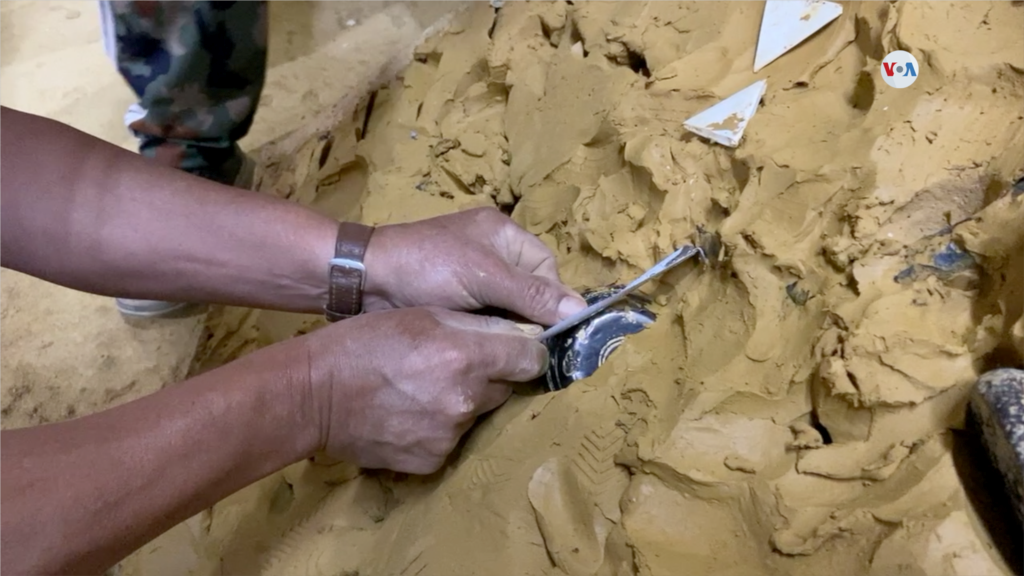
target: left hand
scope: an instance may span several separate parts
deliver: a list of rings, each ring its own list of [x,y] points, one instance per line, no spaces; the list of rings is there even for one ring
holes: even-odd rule
[[[410,223],[381,226],[373,232],[365,257],[367,272],[364,301],[366,311],[421,306],[437,306],[452,310],[467,311],[491,306],[509,311],[541,324],[551,325],[586,307],[586,302],[575,292],[560,282],[554,255],[541,240],[518,226],[509,218],[493,208],[478,208]]]
[[[385,468],[405,473],[428,474],[438,470],[477,417],[500,406],[513,393],[509,382],[529,382],[545,372],[549,362],[546,347],[508,320],[434,308],[407,308],[357,316],[277,345],[296,366],[287,372],[306,378],[295,395],[313,411],[292,411],[301,414],[294,428],[303,438],[319,438],[314,448],[332,459],[336,458],[368,468]]]

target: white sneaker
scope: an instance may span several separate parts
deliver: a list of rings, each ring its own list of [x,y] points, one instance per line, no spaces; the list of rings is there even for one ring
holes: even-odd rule
[[[147,300],[116,298],[115,304],[119,312],[124,316],[136,318],[147,318],[168,317],[185,309],[189,305],[186,303],[180,303],[151,300]]]

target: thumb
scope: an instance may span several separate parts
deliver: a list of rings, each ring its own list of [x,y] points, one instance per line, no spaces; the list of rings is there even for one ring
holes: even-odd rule
[[[584,299],[572,289],[550,278],[525,271],[509,264],[505,264],[494,274],[488,274],[482,278],[481,292],[476,299],[484,305],[498,307],[517,314],[534,322],[550,326],[584,309],[587,305]]]

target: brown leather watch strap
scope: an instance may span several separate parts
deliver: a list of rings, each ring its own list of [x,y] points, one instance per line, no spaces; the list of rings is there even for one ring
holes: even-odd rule
[[[341,222],[339,226],[334,257],[330,262],[328,274],[329,278],[328,302],[325,308],[325,314],[328,320],[332,322],[360,314],[362,312],[363,290],[365,284],[366,270],[363,261],[368,244],[373,231],[372,227],[350,222]]]

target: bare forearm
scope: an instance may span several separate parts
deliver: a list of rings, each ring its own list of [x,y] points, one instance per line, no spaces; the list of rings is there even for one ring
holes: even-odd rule
[[[300,367],[294,356],[305,354],[300,341],[291,341],[261,351],[235,363],[134,402],[101,413],[68,422],[2,433],[2,568],[4,573],[67,573],[100,572],[167,529],[248,484],[311,454],[319,440],[319,433],[304,424],[315,420],[307,390],[308,374],[289,373],[283,366]]]
[[[226,303],[315,313],[326,302],[327,262],[332,253],[337,222],[303,207],[275,198],[228,187],[151,163],[145,159],[51,120],[3,109],[2,168],[2,256],[4,265],[69,287],[105,295],[166,300]]]

